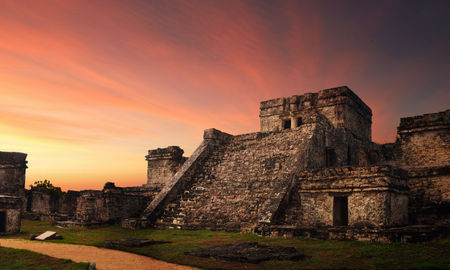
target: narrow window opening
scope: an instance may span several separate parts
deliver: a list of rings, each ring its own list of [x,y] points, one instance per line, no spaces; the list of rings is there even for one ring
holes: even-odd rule
[[[0,232],[6,232],[6,212],[2,211],[1,213],[0,211]]]
[[[302,119],[300,116],[298,119],[297,117],[297,127],[301,126],[303,124]]]
[[[336,156],[334,148],[326,148],[326,167],[332,167],[336,165]]]
[[[291,121],[290,119],[288,120],[284,120],[283,123],[283,129],[290,129],[291,127]]]
[[[348,197],[334,197],[333,212],[333,225],[336,226],[347,226],[348,224]]]

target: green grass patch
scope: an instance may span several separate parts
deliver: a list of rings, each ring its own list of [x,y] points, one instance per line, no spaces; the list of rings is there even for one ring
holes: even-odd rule
[[[48,230],[54,231],[63,236],[64,240],[54,240],[50,242],[101,246],[107,240],[126,238],[144,238],[167,241],[171,241],[171,243],[135,248],[122,248],[125,251],[143,255],[170,262],[198,267],[205,269],[425,269],[450,269],[450,242],[448,238],[426,243],[395,243],[391,244],[385,243],[376,243],[353,241],[342,241],[305,239],[297,238],[292,239],[270,238],[261,237],[251,234],[216,232],[202,230],[196,231],[147,229],[134,230],[126,229],[117,226],[108,226],[88,228],[80,227],[58,228],[46,222],[23,220],[21,233],[10,237],[28,239],[30,234],[38,234]],[[184,252],[204,247],[250,241],[257,241],[263,244],[270,245],[293,246],[299,251],[311,257],[298,262],[275,260],[255,264],[232,262],[210,258],[202,258],[184,255]]]
[[[7,270],[20,270],[25,269],[48,270],[85,270],[89,268],[89,263],[76,263],[70,260],[60,259],[55,258],[44,255],[30,251],[26,250],[0,247],[0,269]]]

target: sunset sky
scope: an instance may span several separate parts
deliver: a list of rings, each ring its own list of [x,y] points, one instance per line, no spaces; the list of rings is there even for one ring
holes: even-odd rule
[[[101,189],[106,181],[113,181],[119,186],[134,186],[146,183],[146,162],[144,158],[148,149],[178,144],[189,156],[201,142],[204,129],[213,127],[232,134],[259,131],[259,101],[344,85],[349,86],[373,110],[373,140],[381,143],[394,141],[399,118],[449,109],[450,100],[450,1],[266,1],[194,0],[172,1],[102,1],[90,0],[36,1],[0,0],[0,151],[15,151],[28,153],[27,187],[36,180],[48,179],[65,190]]]

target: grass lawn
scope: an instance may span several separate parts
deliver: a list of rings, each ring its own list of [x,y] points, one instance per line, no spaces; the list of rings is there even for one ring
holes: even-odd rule
[[[437,241],[425,243],[410,243],[406,244],[398,243],[393,244],[360,242],[356,241],[329,241],[306,239],[288,239],[268,238],[247,234],[205,231],[162,230],[150,229],[132,230],[122,228],[118,226],[111,226],[92,228],[75,227],[63,228],[57,228],[46,222],[23,220],[21,233],[10,237],[28,239],[30,234],[38,234],[48,230],[56,231],[63,236],[64,240],[54,240],[50,242],[103,246],[104,240],[127,238],[147,238],[157,240],[171,241],[172,243],[148,246],[140,248],[126,248],[125,251],[144,255],[170,262],[194,266],[205,269],[362,269],[450,269],[450,237]],[[270,245],[293,246],[299,251],[311,257],[302,261],[287,261],[275,260],[263,262],[256,264],[232,262],[210,258],[202,258],[184,255],[184,252],[198,248],[231,243],[246,242],[248,241],[257,241],[263,244]]]
[[[0,269],[5,270],[33,269],[40,270],[59,270],[63,269],[68,270],[85,270],[89,268],[89,263],[76,263],[70,260],[59,259],[51,257],[30,251],[20,249],[16,249],[0,247]]]

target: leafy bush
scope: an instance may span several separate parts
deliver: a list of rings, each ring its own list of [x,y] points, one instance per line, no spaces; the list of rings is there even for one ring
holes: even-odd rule
[[[61,189],[60,187],[55,187],[49,180],[45,179],[44,181],[36,181],[34,182],[34,186],[32,185],[30,185],[31,190],[32,189],[36,189],[46,191],[55,194],[60,195],[64,193]]]

